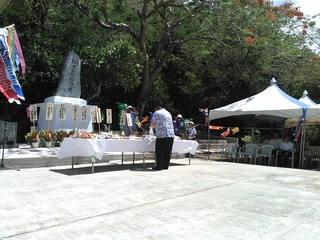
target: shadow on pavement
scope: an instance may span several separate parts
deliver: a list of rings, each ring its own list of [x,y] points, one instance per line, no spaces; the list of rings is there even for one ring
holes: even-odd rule
[[[94,167],[94,174],[107,172],[116,171],[128,171],[126,170],[133,171],[154,172],[151,168],[154,167],[154,163],[147,163],[145,164],[145,168],[143,168],[143,164],[138,163],[140,164],[122,164],[124,165],[118,164],[100,165],[96,164]],[[50,171],[57,173],[66,175],[70,176],[77,175],[92,174],[92,168],[90,164],[90,166],[80,167],[76,164],[72,170],[69,165],[67,169],[50,169]],[[170,167],[182,165],[186,165],[188,164],[184,164],[170,163]]]

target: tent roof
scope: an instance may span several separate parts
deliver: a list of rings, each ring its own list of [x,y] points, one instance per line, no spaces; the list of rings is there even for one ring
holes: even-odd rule
[[[308,93],[306,90],[303,93],[302,97],[298,100],[310,106],[307,110],[307,112],[304,125],[305,124],[310,125],[316,125],[320,124],[320,105],[319,105],[309,98]],[[299,119],[287,119],[284,123],[284,127],[287,128],[293,127],[297,126]]]
[[[232,116],[243,115],[266,115],[282,117],[287,118],[293,118],[298,119],[303,113],[303,109],[306,109],[310,106],[290,96],[284,92],[278,87],[274,78],[272,78],[269,87],[263,91],[257,94],[247,98],[225,106],[223,107],[217,108],[209,111],[209,121],[216,119]]]
[[[305,89],[301,98],[298,100],[310,106],[314,106],[318,104],[316,103],[312,100],[309,98],[308,93]]]

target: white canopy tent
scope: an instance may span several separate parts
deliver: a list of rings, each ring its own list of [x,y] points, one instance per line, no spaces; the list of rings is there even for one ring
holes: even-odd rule
[[[213,109],[209,111],[208,121],[209,125],[211,120],[223,118],[232,116],[249,115],[262,115],[273,116],[291,119],[295,119],[296,127],[298,123],[297,119],[298,120],[301,116],[308,117],[311,119],[319,115],[317,112],[317,109],[311,110],[309,116],[307,109],[310,105],[294,98],[284,92],[278,87],[274,78],[272,78],[269,86],[263,91],[257,94],[247,98],[225,106],[219,108]],[[302,162],[300,158],[299,163]],[[308,113],[305,115],[306,111]]]
[[[263,91],[257,94],[247,98],[225,106],[211,110],[210,109],[208,119],[210,123],[210,121],[216,119],[228,117],[232,116],[247,115],[266,115],[287,118],[299,119],[303,114],[303,110],[307,109],[310,106],[290,96],[284,92],[278,87],[274,78],[272,78],[269,87]]]

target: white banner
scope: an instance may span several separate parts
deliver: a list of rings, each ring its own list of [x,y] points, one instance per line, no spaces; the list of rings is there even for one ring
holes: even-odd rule
[[[64,104],[60,104],[59,111],[59,119],[63,121],[66,120],[66,105]]]
[[[121,121],[121,125],[125,125],[126,121],[126,111],[122,111]]]
[[[97,123],[101,123],[101,109],[100,108],[96,108],[96,115]]]
[[[87,107],[85,106],[82,107],[81,121],[87,121]]]
[[[112,109],[106,109],[106,123],[108,124],[112,124]]]
[[[53,119],[53,115],[54,105],[53,103],[47,103],[46,112],[46,120],[51,120]]]
[[[132,122],[131,113],[126,113],[127,123],[130,128],[132,126]]]
[[[35,105],[30,105],[30,121],[37,121],[37,106]]]
[[[92,107],[94,108],[91,108],[91,119],[92,123],[98,122],[96,120],[96,107]]]
[[[78,106],[77,105],[73,105],[72,108],[72,117],[73,121],[77,121],[78,117]]]

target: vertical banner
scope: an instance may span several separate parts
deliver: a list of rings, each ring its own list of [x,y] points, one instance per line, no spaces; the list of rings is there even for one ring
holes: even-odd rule
[[[126,121],[126,111],[122,111],[121,121],[121,125],[125,125]]]
[[[106,123],[108,124],[112,124],[112,109],[106,109]]]
[[[77,105],[73,105],[72,108],[72,119],[73,121],[77,121],[78,115],[78,106]]]
[[[128,126],[131,127],[132,127],[132,122],[131,113],[126,113],[126,117]]]
[[[67,120],[66,119],[66,105],[64,104],[60,104],[59,111],[59,119],[63,121]]]
[[[96,107],[92,107],[94,108],[91,108],[91,119],[92,123],[95,123],[96,121]]]
[[[83,122],[87,121],[87,110],[88,110],[86,106],[83,106],[82,109],[81,117],[81,121],[83,121]]]
[[[101,123],[101,109],[100,108],[96,108],[96,121],[97,123]]]
[[[51,120],[53,119],[53,115],[54,105],[53,103],[47,103],[46,110],[46,120]]]
[[[37,106],[35,105],[30,105],[30,121],[34,122],[37,121]]]

